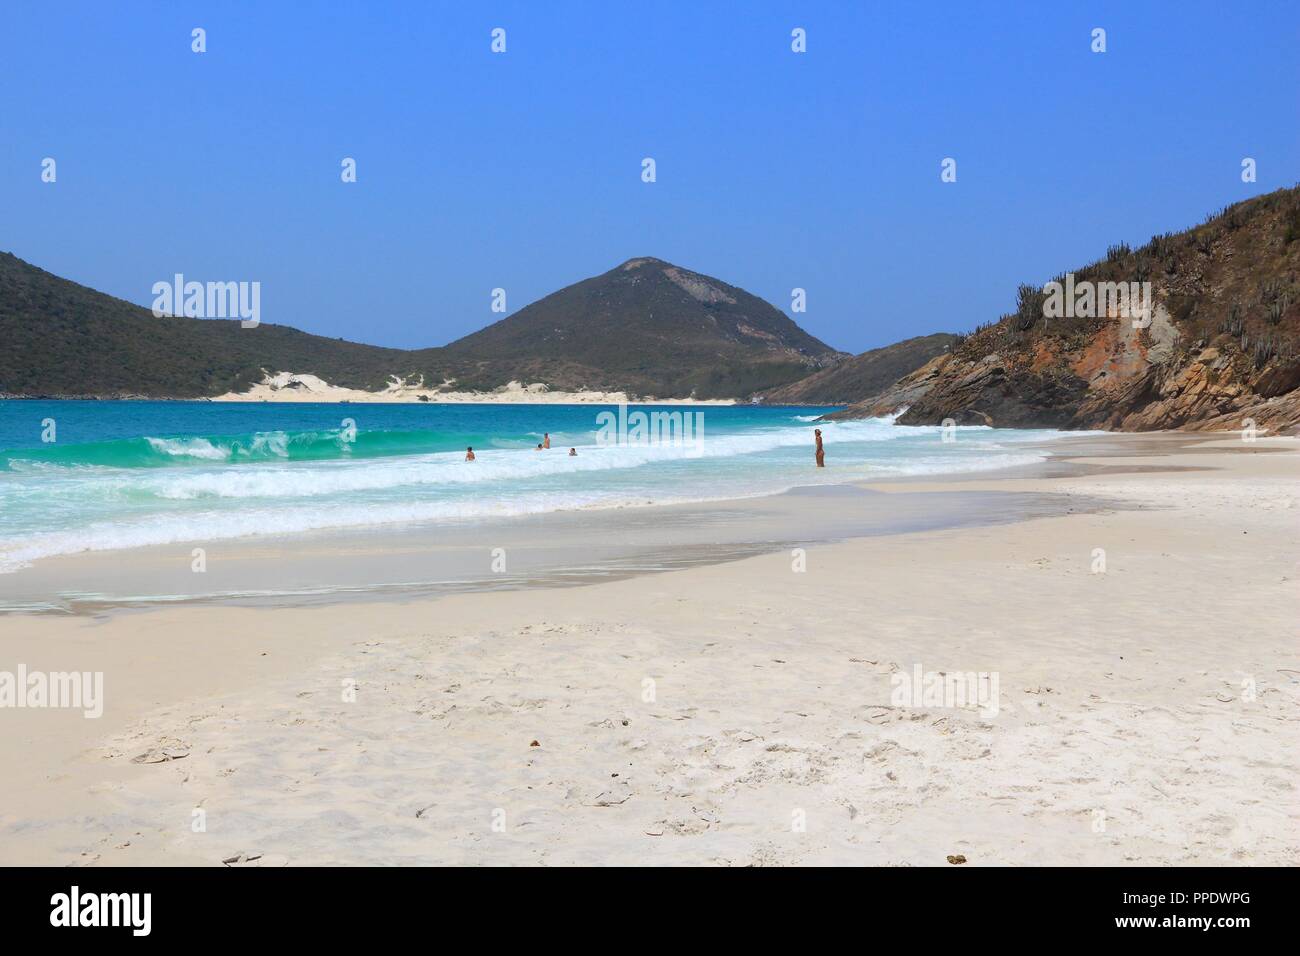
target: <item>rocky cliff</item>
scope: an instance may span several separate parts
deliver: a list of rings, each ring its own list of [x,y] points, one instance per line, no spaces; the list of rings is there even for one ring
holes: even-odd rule
[[[862,418],[902,412],[900,424],[979,423],[1008,427],[1133,430],[1183,429],[1222,430],[1255,426],[1274,433],[1295,430],[1300,421],[1300,189],[1292,187],[1239,203],[1210,216],[1203,224],[1180,233],[1159,235],[1137,250],[1119,243],[1101,260],[1043,286],[1021,285],[1015,311],[969,334],[949,353],[936,358],[876,395],[828,418]]]

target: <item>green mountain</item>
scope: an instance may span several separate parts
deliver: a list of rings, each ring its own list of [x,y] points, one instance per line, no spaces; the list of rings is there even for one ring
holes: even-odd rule
[[[810,335],[775,307],[737,287],[654,258],[634,258],[605,273],[564,288],[447,347],[447,355],[470,366],[460,365],[460,377],[477,385],[504,380],[543,381],[569,388],[615,388],[662,397],[745,397],[760,390],[799,379],[842,354]]]
[[[911,338],[888,346],[867,351],[820,370],[797,382],[764,392],[761,397],[764,402],[771,404],[847,405],[875,395],[899,379],[947,351],[960,340],[958,335],[947,333],[937,333]]]
[[[0,395],[194,398],[242,390],[262,379],[262,369],[308,371],[339,385],[363,388],[382,387],[388,374],[399,369],[406,353],[307,334],[288,327],[264,324],[254,329],[241,329],[238,321],[155,317],[150,310],[50,274],[7,253],[0,255]]]
[[[553,388],[623,390],[640,397],[741,397],[799,379],[841,355],[807,333],[777,309],[741,289],[656,259],[639,258],[559,291],[474,334],[441,348],[406,350],[382,348],[318,336],[267,323],[245,330],[234,320],[155,317],[150,310],[57,277],[6,253],[0,257],[0,395],[114,397],[199,398],[244,390],[275,372],[309,373],[338,386],[379,390],[396,377],[459,389],[489,390],[513,381],[545,383]]]

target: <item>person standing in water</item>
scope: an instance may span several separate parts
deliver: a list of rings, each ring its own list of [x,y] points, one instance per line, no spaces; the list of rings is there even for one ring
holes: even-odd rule
[[[819,469],[825,467],[824,462],[824,452],[822,434],[821,429],[815,429],[815,434],[816,446],[815,450],[816,460],[816,465]]]
[[[549,433],[544,433],[544,439],[542,445],[543,449],[548,449],[551,447]]]
[[[469,462],[475,460],[475,455],[473,451],[472,446],[468,447],[466,452],[465,461]]]

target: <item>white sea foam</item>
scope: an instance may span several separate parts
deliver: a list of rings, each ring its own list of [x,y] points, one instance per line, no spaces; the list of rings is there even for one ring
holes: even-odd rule
[[[180,458],[194,458],[206,460],[227,460],[229,456],[229,449],[214,444],[206,438],[178,439],[162,439],[149,437],[145,439],[153,449],[162,454]]]
[[[249,445],[260,460],[231,463],[232,446],[203,439],[149,439],[154,449],[195,463],[172,468],[43,467],[10,471],[0,483],[0,572],[11,571],[41,558],[69,553],[335,529],[533,514],[558,510],[728,499],[777,492],[799,485],[898,475],[944,474],[1026,464],[1043,458],[1017,445],[1052,434],[995,432],[984,426],[961,427],[956,443],[941,443],[939,427],[898,428],[889,419],[821,424],[831,469],[811,469],[811,429],[804,425],[707,434],[701,448],[670,445],[578,446],[578,456],[568,456],[566,446],[539,453],[529,448],[483,448],[474,463],[463,462],[463,452],[309,461],[284,460],[291,437],[281,432],[258,433]]]
[[[149,473],[131,482],[131,489],[173,500],[212,498],[250,499],[265,498],[295,498],[398,489],[409,486],[485,485],[501,482],[514,484],[574,473],[638,468],[659,463],[702,458],[729,458],[810,444],[806,430],[788,428],[706,437],[699,448],[672,444],[581,446],[578,456],[569,456],[561,447],[540,453],[530,450],[480,450],[474,463],[465,463],[462,451],[348,461],[299,462],[214,471]],[[828,423],[822,434],[827,445],[848,441],[889,441],[892,428],[875,422]]]
[[[0,546],[0,573],[9,573],[42,558],[91,551],[111,550],[189,542],[299,533],[308,531],[456,520],[511,517],[573,509],[645,506],[650,503],[643,497],[623,498],[551,493],[510,500],[487,499],[359,505],[332,504],[313,507],[271,508],[196,512],[97,522],[79,530],[36,533]],[[681,496],[666,496],[655,503],[711,500]]]

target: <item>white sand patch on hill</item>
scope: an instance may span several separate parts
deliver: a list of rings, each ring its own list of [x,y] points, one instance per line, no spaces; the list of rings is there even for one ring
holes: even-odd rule
[[[268,373],[263,381],[242,392],[228,392],[210,400],[220,402],[311,402],[390,403],[415,402],[442,403],[559,404],[612,404],[633,403],[723,405],[735,404],[732,400],[660,399],[651,397],[633,398],[623,391],[568,391],[552,390],[543,383],[524,384],[514,380],[492,391],[464,391],[451,389],[449,383],[433,388],[426,386],[422,379],[412,382],[393,376],[385,389],[376,392],[333,385],[313,374],[283,372]]]

